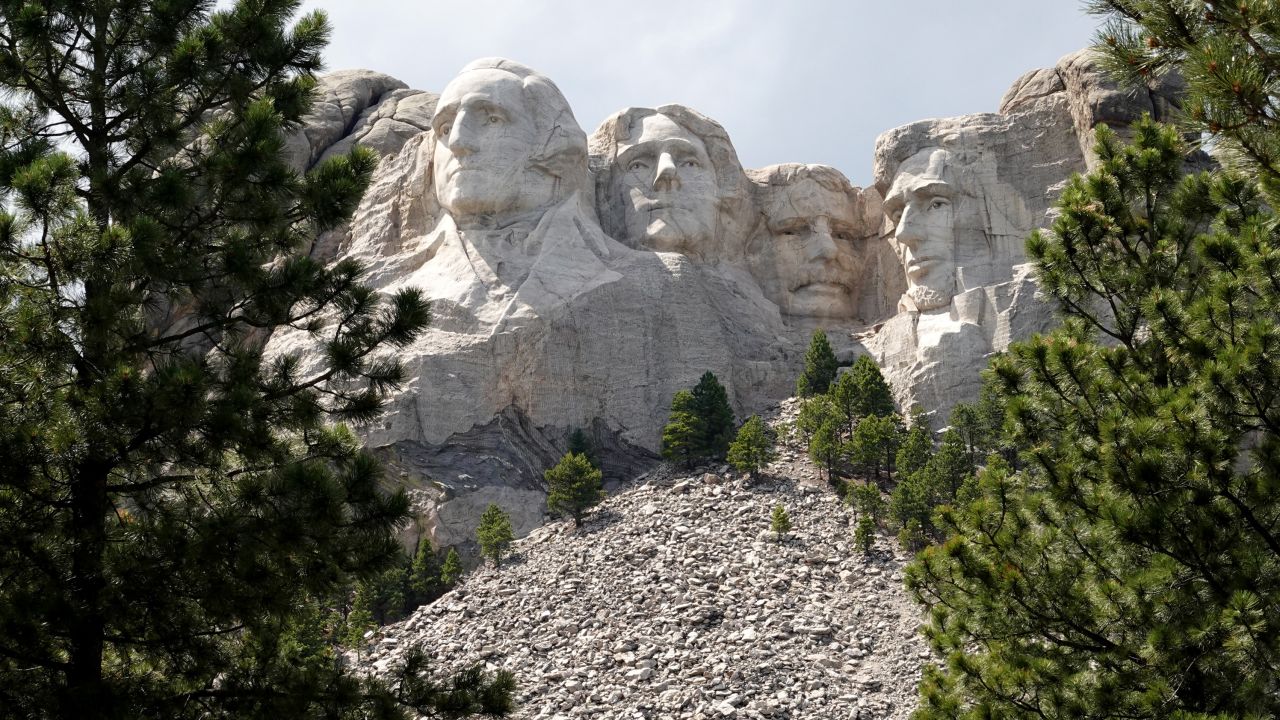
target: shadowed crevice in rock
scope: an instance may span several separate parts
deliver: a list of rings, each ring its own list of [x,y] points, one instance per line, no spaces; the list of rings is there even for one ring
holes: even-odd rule
[[[516,406],[509,406],[487,423],[454,435],[438,445],[408,440],[374,449],[385,465],[388,487],[408,489],[418,512],[429,520],[423,530],[430,533],[437,547],[462,544],[465,550],[472,541],[474,521],[489,503],[495,503],[511,514],[515,534],[521,537],[544,522],[546,487],[542,474],[565,454],[572,427],[535,427],[527,415]],[[627,442],[619,431],[608,428],[602,420],[596,419],[583,429],[592,443],[594,455],[604,475],[606,491],[655,467],[659,459],[652,451]]]

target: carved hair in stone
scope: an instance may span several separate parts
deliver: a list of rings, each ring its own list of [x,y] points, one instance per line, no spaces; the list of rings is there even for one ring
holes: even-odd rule
[[[628,108],[608,118],[590,138],[591,159],[597,182],[597,209],[605,231],[630,247],[682,253],[701,260],[740,259],[752,220],[749,185],[727,133],[717,122],[680,105],[666,105],[656,109]]]
[[[861,197],[842,173],[828,166],[789,163],[748,171],[763,219],[748,250],[749,265],[766,296],[788,316],[851,320],[857,313],[857,303],[863,277],[862,254],[858,246],[863,235]]]
[[[590,190],[585,133],[580,129],[564,96],[550,79],[519,63],[499,58],[486,58],[470,63],[443,89],[432,123],[432,137],[425,150],[430,153],[432,165],[431,177],[436,200],[454,219],[460,229],[500,227],[533,216],[577,192],[585,194]]]

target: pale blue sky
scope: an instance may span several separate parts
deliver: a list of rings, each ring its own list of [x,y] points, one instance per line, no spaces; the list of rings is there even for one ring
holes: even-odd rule
[[[305,9],[324,8],[335,28],[326,61],[330,69],[364,67],[391,74],[414,87],[437,92],[471,59],[495,55],[517,60],[546,74],[565,92],[583,129],[589,133],[609,114],[625,107],[681,102],[719,121],[729,131],[745,167],[757,167],[778,162],[818,162],[836,166],[860,186],[870,181],[874,138],[884,130],[919,119],[996,110],[1002,94],[1023,71],[1052,65],[1060,56],[1089,44],[1098,19],[1084,14],[1076,0],[910,0],[906,2],[855,0],[647,0],[638,3],[595,0],[305,0]]]

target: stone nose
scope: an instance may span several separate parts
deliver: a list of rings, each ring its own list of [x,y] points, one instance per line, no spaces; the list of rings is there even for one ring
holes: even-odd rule
[[[462,109],[455,117],[447,134],[441,139],[449,150],[456,156],[464,156],[475,152],[478,147],[477,134],[473,131],[468,112]]]
[[[897,242],[915,250],[924,238],[923,217],[909,202],[903,209],[895,230],[895,238]]]
[[[657,163],[653,185],[654,190],[673,190],[679,188],[679,182],[677,170],[674,160],[669,153],[664,152],[660,154]]]
[[[829,223],[826,218],[820,217],[811,222],[811,233],[807,243],[807,250],[808,260],[813,261],[821,260],[826,261],[835,258],[838,253],[838,248]]]

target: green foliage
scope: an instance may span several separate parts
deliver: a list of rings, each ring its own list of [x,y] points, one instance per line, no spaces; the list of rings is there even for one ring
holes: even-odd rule
[[[852,433],[856,424],[861,418],[873,415],[884,417],[894,414],[896,409],[890,389],[879,368],[870,356],[860,355],[849,370],[841,375],[831,393],[834,401],[846,417],[846,433]]]
[[[801,437],[807,445],[811,443],[813,437],[821,427],[829,421],[835,424],[838,431],[842,424],[842,417],[832,398],[828,395],[816,395],[801,402],[796,421],[796,427]]]
[[[804,368],[797,381],[797,395],[804,398],[827,393],[836,376],[838,365],[836,358],[825,333],[817,329],[813,334],[804,359]]]
[[[1183,2],[1179,0],[1090,0],[1086,5],[1108,19],[1098,34],[1096,46],[1108,69],[1137,91],[1143,91],[1171,70],[1178,73],[1184,86],[1177,120],[1191,137],[1212,135],[1215,157],[1259,183],[1270,207],[1280,207],[1280,118],[1270,108],[1280,75],[1280,7],[1268,0],[1236,0],[1232,2]]]
[[[460,557],[455,548],[451,547],[446,555],[444,563],[442,564],[440,578],[442,583],[447,587],[453,587],[462,577],[464,570]]]
[[[389,569],[357,584],[353,604],[354,608],[367,610],[378,625],[385,625],[403,618],[409,611],[409,569],[406,563]]]
[[[692,467],[695,461],[701,459],[724,459],[734,432],[734,415],[725,390],[714,374],[707,371],[692,390],[680,390],[673,396],[671,413],[667,424],[663,430],[661,449],[664,458],[682,463],[687,467]]]
[[[843,458],[844,447],[841,441],[840,432],[841,423],[838,417],[833,416],[826,419],[816,430],[811,437],[808,448],[810,458],[826,470],[828,481],[835,484],[835,467]]]
[[[872,523],[878,526],[886,520],[887,507],[879,487],[873,483],[856,483],[852,488],[847,500],[854,508],[859,517],[866,517],[871,519]]]
[[[602,488],[602,473],[583,455],[566,454],[557,465],[543,473],[548,486],[548,510],[552,515],[560,517],[572,517],[575,527],[579,526],[588,509],[602,500],[605,494]]]
[[[502,555],[507,551],[514,540],[509,514],[497,505],[491,503],[481,516],[476,533],[477,541],[480,546],[482,555],[492,560],[495,567],[499,566]],[[585,455],[576,456],[586,459]]]
[[[568,439],[567,448],[567,454],[578,454],[586,456],[593,466],[599,466],[596,458],[594,444],[582,428],[575,428],[571,433]]]
[[[339,640],[343,646],[353,649],[360,650],[365,644],[364,636],[371,630],[376,629],[378,625],[369,607],[365,605],[356,605],[348,615],[342,635]]]
[[[1052,231],[1038,233],[1027,243],[1043,286],[1063,309],[1063,327],[1015,345],[992,365],[992,376],[1006,404],[1008,440],[1023,450],[1018,468],[994,458],[961,491],[972,499],[935,513],[947,542],[926,548],[906,574],[910,587],[930,609],[929,638],[949,663],[926,673],[920,717],[1271,717],[1280,714],[1280,537],[1280,456],[1275,407],[1280,407],[1280,253],[1276,219],[1255,185],[1230,171],[1181,177],[1185,148],[1178,132],[1145,121],[1134,126],[1134,145],[1121,148],[1110,131],[1099,131],[1097,171],[1073,180],[1063,192]],[[1247,68],[1266,76],[1248,39],[1268,36],[1274,5],[1246,0],[1240,3],[1107,3],[1142,10],[1151,29],[1133,27],[1155,57],[1185,57],[1195,84],[1242,79],[1241,95],[1218,93],[1234,110],[1210,107],[1193,96],[1189,109],[1216,123],[1252,117],[1237,104],[1258,88]],[[1256,132],[1270,133],[1255,154],[1265,159],[1277,137],[1262,124],[1224,137],[1224,145],[1243,143]],[[1174,17],[1181,18],[1198,45],[1162,45]],[[961,462],[939,461],[941,475]]]
[[[782,504],[776,504],[772,511],[771,518],[770,531],[775,533],[776,541],[780,543],[783,536],[792,529],[792,524],[788,514],[785,508]]]
[[[409,574],[409,585],[412,606],[416,607],[434,600],[444,593],[445,589],[441,577],[441,569],[437,560],[436,551],[428,536],[424,535],[418,543]]]
[[[895,415],[881,417],[874,415],[868,416],[859,421],[843,452],[855,465],[860,467],[878,482],[883,472],[890,477],[893,470],[893,463],[902,439],[901,418]]]
[[[749,473],[752,481],[758,477],[759,470],[773,460],[776,455],[772,433],[759,416],[753,414],[739,430],[735,439],[730,445],[727,457],[729,463],[740,472]]]
[[[702,434],[699,444],[700,452],[714,460],[724,460],[735,429],[735,417],[725,389],[714,374],[709,371],[704,373],[692,391],[692,410],[701,422]]]
[[[926,418],[921,415],[916,415],[913,419],[909,428],[904,435],[895,457],[895,463],[899,478],[908,477],[923,467],[930,459],[933,448],[932,436]]]
[[[413,341],[429,320],[429,305],[415,289],[383,297],[361,284],[363,268],[351,260],[326,265],[306,255],[315,236],[348,220],[377,165],[376,154],[359,149],[300,174],[288,166],[284,138],[308,113],[329,28],[321,12],[293,19],[299,3],[286,0],[212,2],[18,0],[0,2],[0,466],[0,701],[6,716],[100,718],[314,717],[359,710],[372,718],[398,716],[396,707],[367,705],[382,688],[316,656],[313,608],[357,581],[372,581],[400,560],[393,532],[409,518],[405,495],[384,493],[380,469],[339,422],[368,423],[405,375],[392,350]],[[264,359],[263,338],[293,328],[310,335],[317,353],[306,366],[291,356]]]
[[[859,519],[855,531],[854,545],[864,554],[869,554],[874,546],[876,527],[876,523],[870,514],[863,514]]]
[[[664,427],[661,440],[661,452],[663,457],[674,462],[682,462],[687,468],[692,467],[694,460],[700,456],[702,450],[701,443],[705,433],[703,422],[695,412],[692,392],[688,390],[680,390],[673,396],[671,411],[668,422]]]

